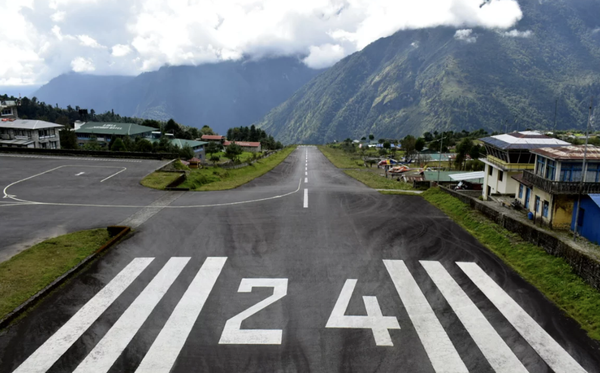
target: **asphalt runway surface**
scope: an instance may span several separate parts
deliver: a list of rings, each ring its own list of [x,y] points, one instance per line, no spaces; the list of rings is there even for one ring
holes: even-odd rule
[[[136,232],[47,298],[12,327],[0,332],[0,372],[427,372],[600,372],[600,344],[588,338],[578,325],[452,221],[418,196],[381,195],[340,172],[315,147],[299,147],[273,171],[235,190],[210,193],[185,193],[150,191],[138,186],[135,178],[157,165],[144,163],[133,165],[123,172],[102,183],[82,181],[79,168],[63,167],[9,187],[2,207],[1,233],[12,232],[12,242],[37,226],[51,227],[59,216],[75,215],[81,224],[68,226],[81,229],[127,221],[137,221]],[[7,165],[1,157],[0,171],[12,171],[10,180],[2,175],[5,185],[63,165],[57,160],[36,159],[29,167]],[[94,180],[109,177],[112,170],[93,170]]]

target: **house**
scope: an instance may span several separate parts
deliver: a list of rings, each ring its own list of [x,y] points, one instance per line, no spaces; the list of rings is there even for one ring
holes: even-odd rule
[[[571,224],[571,230],[575,231],[575,224],[577,219],[577,233],[595,244],[600,244],[600,224],[600,194],[591,194],[582,196],[580,204],[581,208],[577,210],[578,204],[575,200],[573,214]],[[576,219],[577,211],[579,211],[579,217]]]
[[[261,150],[261,143],[259,142],[255,142],[235,141],[225,141],[223,145],[226,147],[230,145],[232,143],[234,143],[240,146],[244,151],[253,152],[260,152]]]
[[[155,128],[140,125],[133,123],[119,123],[97,122],[89,122],[76,126],[75,130],[79,146],[83,146],[94,138],[102,146],[110,147],[111,141],[117,138],[122,138],[127,137],[134,139],[138,137],[145,138],[149,140],[152,139],[152,134]]]
[[[492,136],[480,139],[483,143],[487,152],[487,157],[480,159],[485,165],[485,176],[482,191],[483,199],[487,200],[490,195],[514,195],[518,183],[511,177],[524,171],[533,169],[535,165],[534,163],[535,155],[531,153],[531,150],[544,147],[556,147],[570,145],[567,142],[546,136],[538,132],[532,131],[522,131]]]
[[[64,126],[46,121],[19,119],[17,109],[19,101],[8,101],[2,100],[0,104],[0,147],[7,147],[30,148],[55,149],[60,149],[60,141],[59,132]]]
[[[513,179],[517,184],[515,188],[516,197],[527,210],[533,213],[536,219],[556,229],[568,229],[572,224],[575,201],[580,192],[585,195],[600,193],[600,147],[588,145],[586,157],[586,176],[584,181],[582,168],[585,149],[585,145],[577,146],[570,145],[559,147],[546,147],[531,150],[531,154],[535,156],[534,162],[535,166],[533,170],[526,170],[521,174],[514,175]]]
[[[205,150],[205,146],[208,142],[192,140],[180,139],[170,139],[170,142],[174,145],[182,149],[187,145],[191,147],[194,153],[195,158],[202,160],[206,160]]]
[[[218,142],[222,143],[226,141],[226,140],[225,136],[215,135],[204,135],[201,137],[201,141],[212,142]]]

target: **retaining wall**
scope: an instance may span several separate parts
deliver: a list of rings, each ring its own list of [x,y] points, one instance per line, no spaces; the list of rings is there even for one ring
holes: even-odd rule
[[[476,199],[446,188],[440,187],[441,190],[457,198],[482,213],[497,224],[510,231],[518,234],[525,240],[542,248],[551,255],[563,258],[573,268],[574,272],[585,280],[589,284],[600,291],[600,261],[568,242],[550,233],[516,219],[488,206]]]
[[[100,157],[109,158],[127,158],[150,159],[155,159],[157,160],[178,158],[178,154],[164,153],[151,153],[129,152],[105,151],[76,150],[68,149],[51,149],[29,148],[22,148],[0,147],[0,152],[5,153],[20,154],[66,156]]]

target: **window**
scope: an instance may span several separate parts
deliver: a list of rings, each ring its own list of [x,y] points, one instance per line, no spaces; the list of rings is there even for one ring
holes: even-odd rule
[[[543,217],[547,218],[548,216],[549,202],[547,201],[543,201],[542,213]]]
[[[545,177],[550,180],[554,180],[555,176],[556,164],[556,162],[548,159],[547,166],[545,174]]]
[[[522,199],[523,195],[523,184],[519,184],[519,189],[518,198],[521,199]]]
[[[503,181],[503,171],[499,170],[498,173],[498,179],[499,181]]]
[[[575,181],[581,181],[582,173],[582,163],[563,163],[561,166],[560,181],[568,182]]]
[[[537,214],[539,212],[540,204],[540,197],[536,195],[535,198],[535,204],[534,209]]]
[[[536,175],[544,177],[544,173],[545,163],[546,159],[540,156],[537,156]]]
[[[600,163],[588,163],[587,165],[587,169],[586,182],[600,182]]]
[[[12,109],[10,108],[6,108],[2,110],[1,115],[3,116],[12,115]]]
[[[493,167],[489,165],[487,166],[488,168],[488,172],[489,176],[492,176],[493,174]]]

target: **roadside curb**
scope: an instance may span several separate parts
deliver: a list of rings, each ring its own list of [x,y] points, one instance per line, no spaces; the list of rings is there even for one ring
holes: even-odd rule
[[[414,194],[422,194],[423,192],[424,191],[414,190],[409,190],[391,189],[374,189],[379,192],[383,191],[388,192],[396,192]]]
[[[89,263],[96,259],[100,254],[116,244],[131,231],[131,228],[126,226],[109,226],[107,229],[112,238],[92,254],[85,258],[71,269],[56,279],[44,288],[32,296],[2,319],[0,321],[0,330],[7,328],[12,322],[22,314],[34,306],[35,304],[72,277],[82,268]]]

